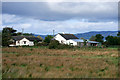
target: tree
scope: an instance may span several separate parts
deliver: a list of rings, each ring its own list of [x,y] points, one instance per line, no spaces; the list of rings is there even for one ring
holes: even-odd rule
[[[0,32],[0,46],[2,46],[2,32]]]
[[[2,34],[2,46],[9,46],[10,42],[11,44],[10,38],[11,40],[11,35],[12,37],[17,30],[13,30],[15,29],[9,27],[5,27],[4,29],[3,27]]]
[[[92,37],[88,40],[93,41],[97,40],[96,39],[96,37],[94,36],[90,36]]]
[[[82,39],[84,42],[84,47],[86,45],[86,41],[88,41],[82,37],[79,39]]]
[[[114,36],[115,37],[111,36],[107,36],[106,39],[106,44],[109,45],[120,45],[120,37]]]
[[[60,45],[59,41],[55,40],[52,40],[49,45],[49,49],[54,49],[58,48],[59,44]]]
[[[120,32],[119,30],[117,36],[120,36]]]
[[[96,34],[95,39],[96,37],[95,41],[103,43],[103,39],[104,37],[100,34]]]
[[[36,37],[42,40],[44,39],[39,35]]]
[[[24,33],[21,35],[28,36],[33,36],[33,34],[31,33]]]
[[[53,39],[53,36],[49,35],[46,37],[45,36],[44,42],[45,42],[49,44],[52,39]]]

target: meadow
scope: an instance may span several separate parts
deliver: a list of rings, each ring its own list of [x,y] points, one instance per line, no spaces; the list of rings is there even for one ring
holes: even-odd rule
[[[46,47],[5,47],[3,48],[2,49],[2,77],[5,78],[117,78],[119,77],[118,72],[118,49],[116,48],[82,48],[64,49],[49,49]]]

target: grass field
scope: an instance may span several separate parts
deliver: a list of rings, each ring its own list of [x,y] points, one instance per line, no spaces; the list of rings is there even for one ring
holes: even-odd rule
[[[3,75],[3,78],[117,78],[118,76],[118,50],[114,48],[106,49],[108,48],[89,48],[71,49],[62,49],[60,50],[50,49],[42,47],[31,47],[33,48],[27,47],[24,48],[20,47],[17,48],[13,47],[6,48],[8,47],[2,49],[3,53],[2,58],[3,62],[2,63],[3,67],[2,71]]]

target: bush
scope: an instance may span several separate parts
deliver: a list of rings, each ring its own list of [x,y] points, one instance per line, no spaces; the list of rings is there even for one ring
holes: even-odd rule
[[[59,45],[58,45],[57,49],[69,49],[75,47],[70,45],[65,44],[61,44]]]
[[[49,49],[67,49],[75,47],[70,45],[65,44],[61,44],[56,40],[52,40],[54,41],[51,41],[49,45]]]
[[[49,49],[54,49],[58,48],[59,42],[56,40],[52,40],[49,45]]]
[[[48,43],[44,42],[40,43],[39,43],[35,46],[48,46]]]

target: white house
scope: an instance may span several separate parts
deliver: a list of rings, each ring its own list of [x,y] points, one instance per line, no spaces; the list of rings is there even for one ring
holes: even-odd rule
[[[38,42],[42,42],[42,40],[38,39],[40,38],[29,36],[13,36],[11,40],[12,42],[13,43],[8,46],[34,46],[34,42],[37,41]]]
[[[65,44],[76,46],[80,46],[80,47],[84,46],[84,40],[82,39],[77,38],[75,35],[71,34],[63,34],[65,33],[61,34],[63,33],[59,33],[53,38],[58,41],[60,42],[58,43]],[[102,45],[98,42],[94,41],[88,41],[90,40],[86,41],[86,45],[89,46],[99,46]]]
[[[58,43],[65,44],[76,46],[82,46],[84,42],[83,40],[76,37],[75,35],[71,34],[63,34],[65,33],[61,34],[63,33],[59,33],[53,38],[58,41],[60,42]]]

